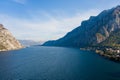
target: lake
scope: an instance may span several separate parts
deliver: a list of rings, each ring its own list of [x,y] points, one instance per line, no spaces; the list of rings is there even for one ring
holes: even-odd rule
[[[91,51],[83,51],[79,49],[72,48],[54,47],[48,47],[35,46],[27,48],[26,48],[19,50],[3,52],[0,52],[0,80],[16,80],[20,79],[27,80],[25,79],[40,80],[120,80],[120,63],[117,63],[104,58],[95,53]]]

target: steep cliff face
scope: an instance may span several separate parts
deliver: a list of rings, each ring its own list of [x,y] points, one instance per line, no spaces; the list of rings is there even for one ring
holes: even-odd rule
[[[5,29],[1,23],[0,25],[0,51],[5,51],[12,50],[19,49],[23,47],[12,35],[6,28]]]
[[[103,46],[116,47],[120,47],[120,29],[117,30],[112,32],[108,38],[99,44],[99,46]]]
[[[107,39],[109,37],[111,33],[119,29],[120,29],[120,6],[117,6],[117,7],[107,10],[105,10],[102,12],[97,16],[92,16],[87,20],[82,22],[81,25],[64,36],[64,37],[54,41],[49,41],[43,44],[45,46],[61,46],[76,47],[82,47],[91,46],[95,46],[101,43]]]

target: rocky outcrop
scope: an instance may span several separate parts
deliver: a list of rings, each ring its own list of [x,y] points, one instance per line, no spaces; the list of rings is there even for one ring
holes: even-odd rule
[[[105,10],[102,12],[97,16],[93,16],[91,17],[87,20],[82,22],[81,25],[82,26],[80,26],[68,33],[64,37],[54,41],[49,41],[43,44],[45,46],[59,46],[74,47],[82,47],[95,46],[100,44],[104,41],[108,39],[111,34],[112,33],[117,30],[120,29],[120,6],[117,6],[117,7],[107,10]]]
[[[19,49],[23,47],[12,35],[6,28],[5,29],[1,23],[0,25],[0,51],[5,51],[12,50]]]

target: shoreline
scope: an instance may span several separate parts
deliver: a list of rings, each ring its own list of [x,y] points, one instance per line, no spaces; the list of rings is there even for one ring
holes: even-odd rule
[[[88,47],[86,48],[80,48],[80,50],[86,50],[93,51],[98,54],[113,61],[117,61],[120,62],[120,49],[109,48],[105,47],[103,48],[102,46],[101,48],[99,47],[94,48],[96,47]]]
[[[0,50],[0,52],[12,51],[17,50],[18,50],[22,49],[27,48],[23,46],[23,47],[15,49],[7,50],[6,49]]]
[[[112,51],[116,51],[114,52],[107,50],[102,51],[104,50],[95,50],[95,52],[102,56],[114,61],[120,61],[120,53],[116,52],[118,50],[114,50]]]

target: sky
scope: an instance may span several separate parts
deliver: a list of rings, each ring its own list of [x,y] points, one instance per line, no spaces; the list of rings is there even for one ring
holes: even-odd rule
[[[115,7],[120,4],[120,0],[0,0],[0,23],[4,25],[17,39],[26,40],[44,41],[51,40],[55,40],[63,36],[68,32],[79,26],[80,26],[82,21],[85,20],[89,19],[90,16],[94,16],[98,15],[101,11]]]

